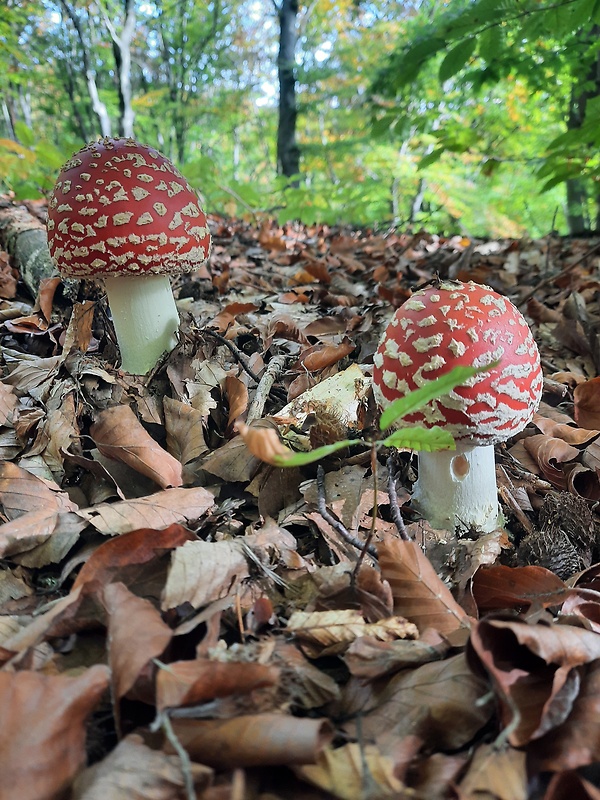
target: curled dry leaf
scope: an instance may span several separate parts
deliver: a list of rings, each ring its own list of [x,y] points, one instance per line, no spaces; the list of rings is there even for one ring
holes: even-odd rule
[[[585,444],[600,435],[600,430],[590,430],[563,423],[559,423],[546,417],[536,414],[533,421],[536,426],[545,435],[561,439],[570,444],[575,446]]]
[[[517,620],[485,619],[478,623],[472,632],[470,642],[471,654],[475,655],[492,679],[500,699],[502,723],[508,728],[508,739],[514,747],[523,746],[564,722],[570,712],[580,687],[580,673],[576,668],[600,658],[600,637],[593,632],[567,625],[542,626],[528,624]]]
[[[529,795],[528,786],[528,778],[526,766],[526,753],[512,748],[501,748],[491,745],[484,744],[477,749],[466,774],[460,783],[460,796],[467,798],[488,797],[497,800],[528,800]]]
[[[108,685],[108,668],[103,665],[95,665],[76,677],[59,676],[27,671],[0,672],[0,800],[14,800],[16,795],[21,800],[53,800],[67,790],[76,773],[84,765],[86,754],[86,719],[96,706]]]
[[[125,404],[109,408],[99,413],[94,424],[90,428],[90,433],[100,452],[107,457],[121,461],[136,471],[155,481],[162,489],[182,486],[182,465],[158,444],[145,430],[130,407]]]
[[[229,374],[225,379],[224,386],[224,391],[227,397],[229,409],[227,426],[230,431],[236,419],[242,415],[246,410],[248,406],[248,390],[246,385],[238,378]]]
[[[259,426],[249,426],[239,420],[235,426],[235,430],[238,432],[251,454],[265,463],[275,466],[281,466],[277,458],[286,457],[290,455],[291,451],[283,445],[275,428],[257,427]]]
[[[565,473],[559,465],[574,460],[579,457],[579,450],[561,439],[540,434],[524,438],[523,443],[526,449],[536,461],[540,468],[544,477],[554,485],[562,489],[566,488],[567,480]]]
[[[201,704],[213,699],[242,694],[247,694],[257,689],[276,685],[280,677],[280,670],[273,666],[255,663],[220,662],[207,659],[197,659],[193,661],[182,661],[171,663],[158,670],[156,683],[157,711],[192,704]]]
[[[347,339],[336,345],[328,345],[315,348],[300,358],[298,363],[302,368],[311,372],[321,370],[336,363],[355,350],[355,344],[351,341]]]
[[[303,649],[309,657],[314,658],[322,656],[336,655],[343,652],[356,639],[363,636],[368,636],[380,641],[390,641],[407,638],[414,639],[418,638],[417,626],[401,617],[392,617],[373,623],[367,623],[360,612],[348,609],[343,610],[310,612],[298,611],[294,612],[288,621],[287,628],[303,644]]]
[[[172,724],[175,734],[192,759],[213,767],[229,768],[268,765],[297,765],[314,763],[322,750],[334,737],[329,721],[320,719],[297,718],[281,714],[266,713],[262,714],[241,716],[226,720],[201,720],[173,719]],[[170,753],[170,747],[167,743],[165,749]]]

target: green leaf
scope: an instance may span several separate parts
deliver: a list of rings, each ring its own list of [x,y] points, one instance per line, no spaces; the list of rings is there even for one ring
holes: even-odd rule
[[[442,62],[439,69],[438,77],[441,83],[443,83],[454,75],[462,68],[463,68],[472,56],[476,46],[476,37],[470,37],[463,40],[447,53]]]
[[[496,366],[497,361],[485,367],[479,368],[468,366],[457,366],[447,373],[402,397],[391,403],[382,414],[380,420],[380,429],[385,430],[400,419],[417,411],[431,401],[447,394],[457,386],[461,385],[480,372],[486,371]]]
[[[456,444],[451,434],[442,428],[435,426],[428,428],[424,428],[415,426],[406,428],[396,431],[384,439],[380,444],[384,446],[430,452],[440,450],[452,450],[456,449]]]
[[[439,160],[441,156],[445,149],[439,146],[430,153],[422,158],[419,162],[418,166],[418,170],[422,170],[426,168]]]
[[[21,143],[27,147],[32,147],[35,141],[35,137],[33,132],[24,122],[20,121],[16,121],[14,125],[15,134]]]
[[[290,450],[288,455],[277,455],[273,457],[273,463],[279,467],[298,467],[313,463],[339,450],[360,444],[364,444],[363,440],[342,440],[331,444],[325,445],[308,452],[294,452]]]

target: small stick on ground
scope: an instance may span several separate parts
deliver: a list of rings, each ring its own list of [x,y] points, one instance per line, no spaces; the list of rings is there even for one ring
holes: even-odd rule
[[[219,333],[208,328],[202,328],[201,333],[211,336],[229,349],[235,359],[241,366],[244,370],[256,383],[260,382],[259,376],[254,373],[248,365],[246,356],[234,345]]]
[[[253,399],[249,407],[246,419],[246,424],[250,425],[253,421],[262,417],[264,406],[274,384],[285,368],[286,360],[285,356],[274,356],[268,364],[256,388]]]
[[[407,533],[398,501],[395,479],[394,460],[392,454],[387,458],[388,482],[388,494],[390,502],[390,509],[393,520],[398,530],[401,539],[408,541],[410,538]]]
[[[343,524],[330,513],[326,506],[325,483],[325,473],[323,468],[320,464],[317,468],[317,494],[318,500],[317,504],[318,510],[325,521],[329,523],[344,540],[362,553],[365,548],[365,543],[352,535]],[[377,560],[377,552],[375,546],[367,545],[366,552]]]

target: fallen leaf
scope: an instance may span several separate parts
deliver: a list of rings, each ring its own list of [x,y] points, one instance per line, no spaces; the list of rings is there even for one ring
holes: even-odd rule
[[[76,677],[49,675],[27,671],[0,673],[0,800],[15,800],[15,792],[20,800],[54,800],[68,789],[74,777],[84,764],[86,756],[86,719],[97,705],[108,684],[109,674],[106,666],[97,664]]]
[[[512,608],[529,608],[538,609],[561,604],[569,595],[570,591],[562,580],[545,568],[537,566],[529,566],[512,568],[502,565],[493,565],[478,570],[473,579],[472,589],[475,600],[480,611],[488,611]]]
[[[90,434],[99,450],[103,455],[123,462],[136,471],[150,478],[163,488],[182,486],[182,465],[158,444],[146,431],[128,404],[109,408],[99,413],[90,429]]]
[[[596,377],[581,383],[578,383],[573,392],[574,404],[574,414],[575,420],[580,427],[592,430],[600,429],[600,377]]]
[[[454,599],[450,591],[438,576],[430,562],[416,542],[397,539],[389,539],[376,544],[382,576],[390,585],[394,601],[394,612],[417,624],[420,633],[431,626],[441,633],[447,634],[469,624],[467,614]]]
[[[229,768],[268,765],[297,765],[315,762],[320,752],[334,737],[329,721],[321,719],[298,718],[282,714],[265,713],[256,715],[244,715],[228,720],[199,720],[173,719],[172,724],[175,734],[191,758],[213,767]],[[164,748],[170,752],[168,743]]]
[[[263,664],[251,663],[212,661],[208,659],[197,659],[193,661],[182,661],[169,663],[158,670],[156,684],[156,703],[158,711],[194,704],[198,705],[217,698],[250,693],[256,689],[276,685],[280,677],[280,670],[276,667]]]

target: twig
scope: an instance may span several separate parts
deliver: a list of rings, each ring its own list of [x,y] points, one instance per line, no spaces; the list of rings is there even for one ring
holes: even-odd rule
[[[362,553],[364,549],[373,557],[377,560],[377,553],[376,549],[373,545],[369,545],[365,548],[365,543],[352,535],[343,524],[330,513],[326,506],[325,485],[325,475],[323,467],[319,464],[317,468],[317,504],[318,510],[325,521],[329,523],[344,540]]]
[[[388,492],[390,504],[391,515],[399,533],[401,539],[408,541],[410,538],[407,533],[401,511],[399,505],[395,479],[396,477],[394,469],[394,459],[392,455],[387,458],[388,481]]]
[[[158,718],[166,737],[180,759],[185,785],[185,789],[187,800],[196,800],[196,793],[194,788],[194,784],[190,757],[173,730],[170,719],[167,713],[161,712]]]
[[[246,424],[250,425],[252,421],[261,418],[267,398],[272,388],[274,383],[284,370],[287,359],[283,356],[274,356],[268,364],[256,388],[254,396],[247,413]]]
[[[365,556],[366,552],[371,552],[371,548],[377,553],[376,549],[372,542],[375,534],[378,511],[378,472],[377,451],[375,443],[371,444],[371,468],[373,483],[373,508],[370,528],[364,544],[362,548],[353,574],[357,576]]]
[[[260,378],[254,373],[248,365],[246,357],[241,352],[239,349],[220,334],[208,328],[203,328],[200,332],[214,338],[229,349],[235,359],[241,366],[244,370],[256,383],[260,383]]]
[[[547,277],[538,282],[531,290],[524,295],[516,305],[519,307],[523,306],[539,289],[555,281],[561,277],[566,275],[572,271],[589,257],[599,250],[600,250],[600,242],[599,242],[591,248],[582,256],[574,262],[563,269],[555,275]]]

